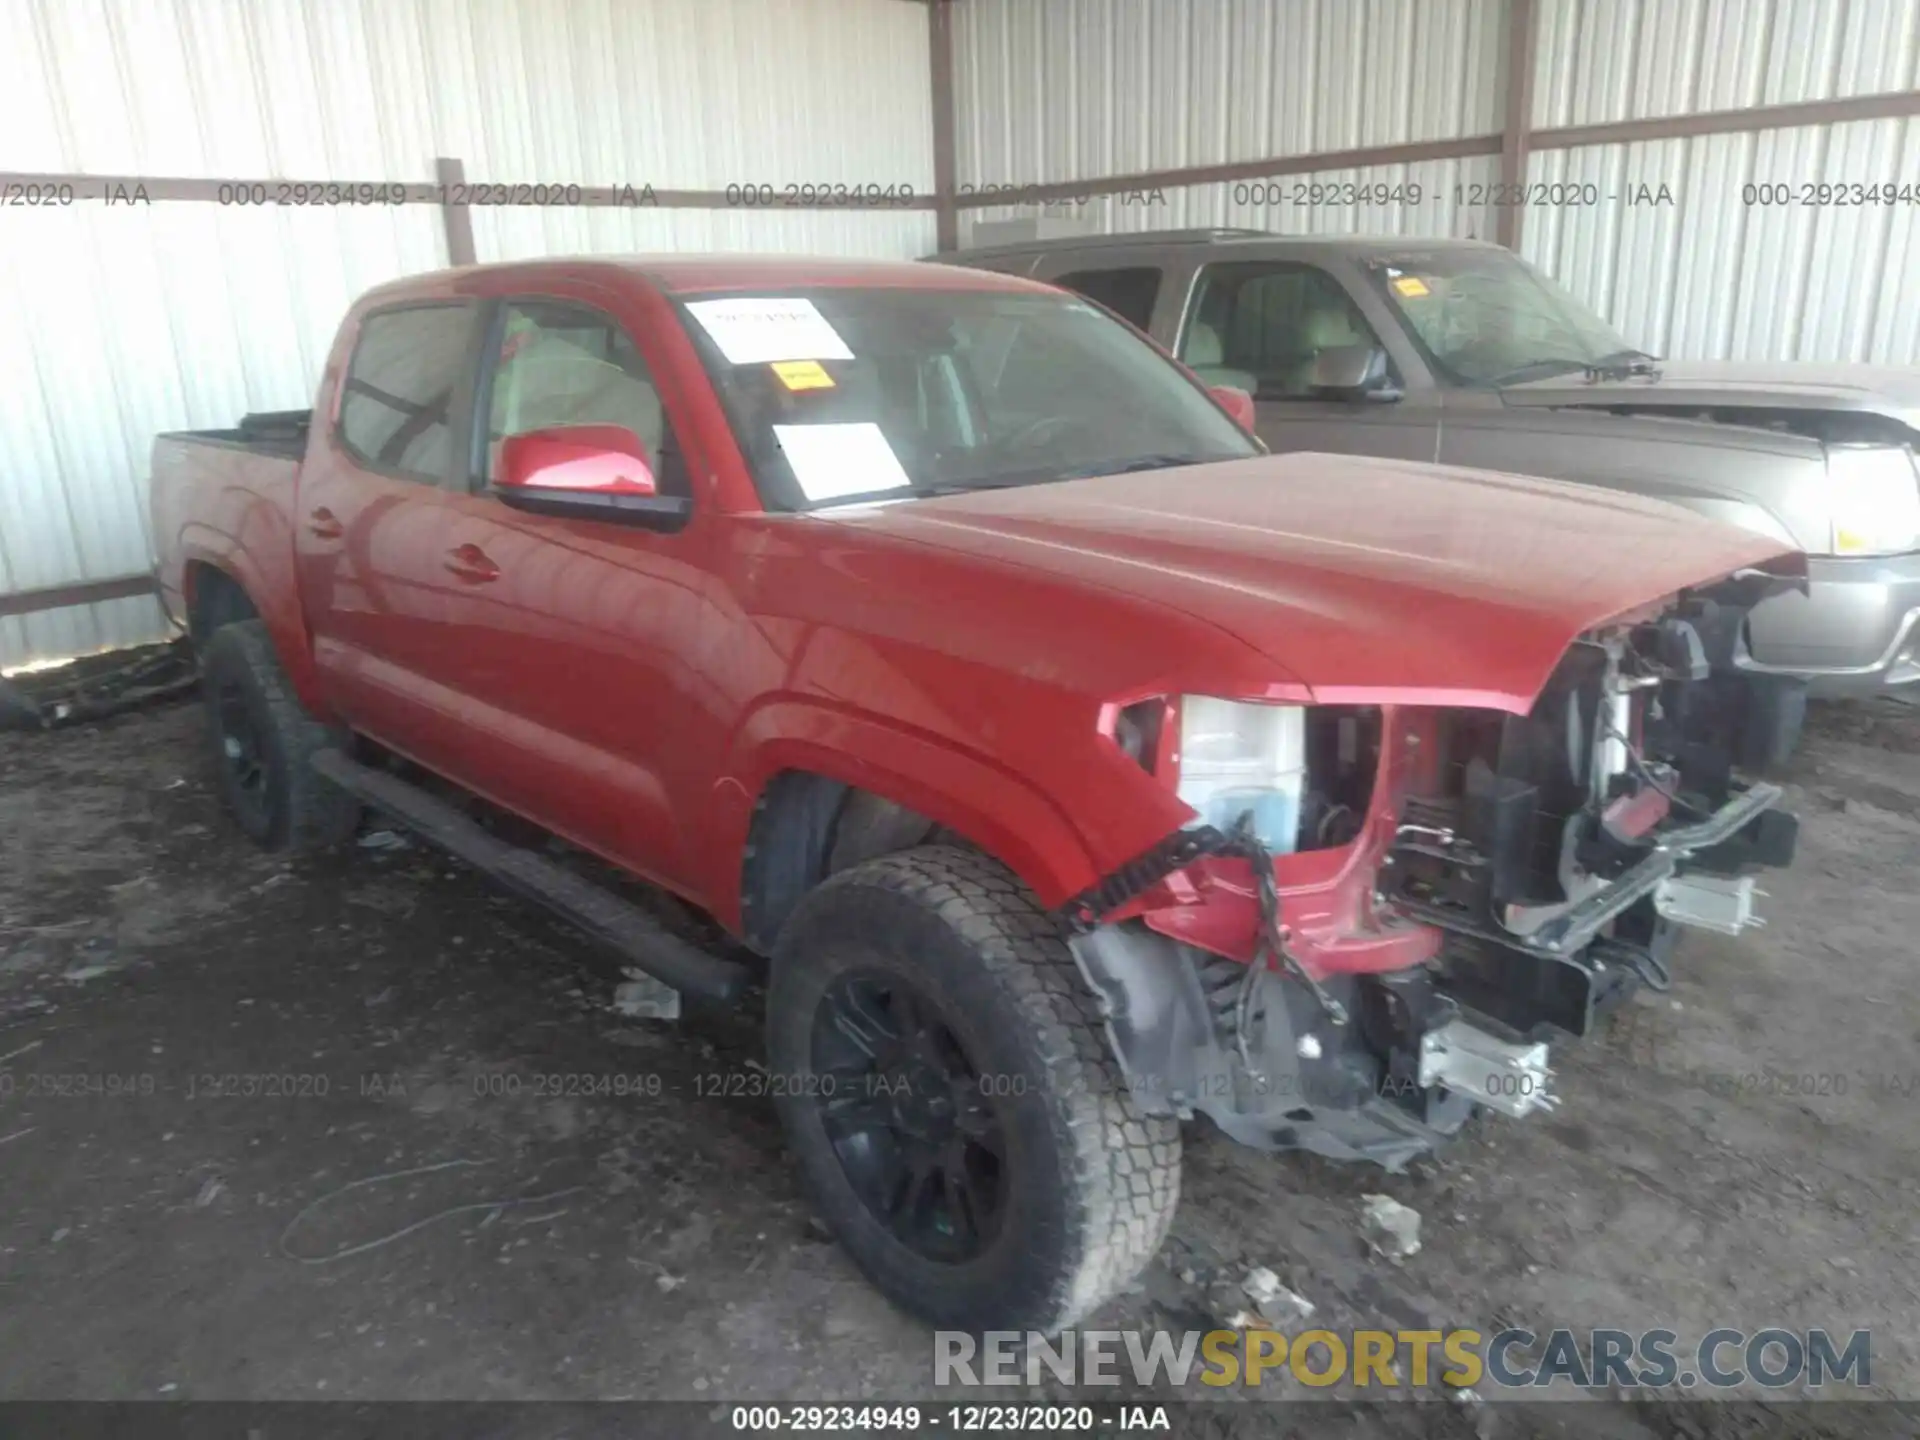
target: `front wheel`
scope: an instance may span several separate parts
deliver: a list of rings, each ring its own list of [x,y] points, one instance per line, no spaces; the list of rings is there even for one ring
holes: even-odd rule
[[[1100,1015],[1056,925],[1011,872],[985,856],[957,847],[927,846],[873,860],[838,874],[805,899],[779,938],[768,1002],[769,1053],[782,1119],[822,1218],[873,1283],[899,1306],[939,1327],[1053,1331],[1077,1320],[1129,1282],[1159,1249],[1177,1204],[1180,1157],[1177,1123],[1138,1112],[1105,1042]]]

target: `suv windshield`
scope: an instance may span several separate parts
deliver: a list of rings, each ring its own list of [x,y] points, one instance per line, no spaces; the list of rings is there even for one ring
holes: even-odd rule
[[[1632,358],[1646,358],[1573,295],[1508,251],[1475,249],[1411,252],[1366,263],[1371,282],[1396,310],[1430,362],[1446,378],[1461,385],[1494,385],[1530,380],[1589,367],[1615,365]]]
[[[1251,456],[1260,449],[1203,391],[1146,341],[1075,296],[944,289],[821,287],[683,301],[681,309],[769,510],[795,510],[862,499],[949,493]]]

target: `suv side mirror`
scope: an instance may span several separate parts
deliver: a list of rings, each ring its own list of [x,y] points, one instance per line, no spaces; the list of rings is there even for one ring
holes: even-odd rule
[[[1235,421],[1241,428],[1251,434],[1255,431],[1257,414],[1253,397],[1244,389],[1234,386],[1219,385],[1208,387],[1210,395]]]
[[[549,428],[508,437],[502,443],[494,493],[506,505],[535,514],[591,519],[675,529],[690,511],[690,502],[682,497],[660,495],[642,443],[633,431],[618,425],[584,424]]]
[[[1390,381],[1387,354],[1377,346],[1357,344],[1329,347],[1317,352],[1309,381],[1310,390],[1316,394],[1343,400],[1384,402],[1401,399],[1402,391]]]

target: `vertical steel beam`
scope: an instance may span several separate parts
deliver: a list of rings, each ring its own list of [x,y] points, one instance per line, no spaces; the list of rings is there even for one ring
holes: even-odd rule
[[[435,163],[438,184],[442,187],[441,206],[449,266],[473,265],[477,260],[470,208],[465,202],[464,190],[465,182],[463,162],[459,158],[439,157]],[[458,203],[450,200],[449,196],[457,197]]]
[[[936,194],[936,223],[937,249],[943,253],[959,249],[955,138],[954,69],[951,0],[931,0],[928,5],[934,183]]]
[[[1536,0],[1507,0],[1508,45],[1506,69],[1506,101],[1501,146],[1501,163],[1495,238],[1502,245],[1516,250],[1520,242],[1524,206],[1518,203],[1525,183],[1530,146],[1537,28]]]

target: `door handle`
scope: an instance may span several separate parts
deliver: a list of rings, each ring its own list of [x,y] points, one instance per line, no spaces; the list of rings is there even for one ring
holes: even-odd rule
[[[445,568],[459,579],[474,584],[489,583],[499,578],[501,569],[477,545],[464,544],[448,552]]]
[[[327,508],[323,506],[312,510],[308,517],[308,528],[311,534],[321,539],[339,539],[344,533],[344,527],[334,514]]]

